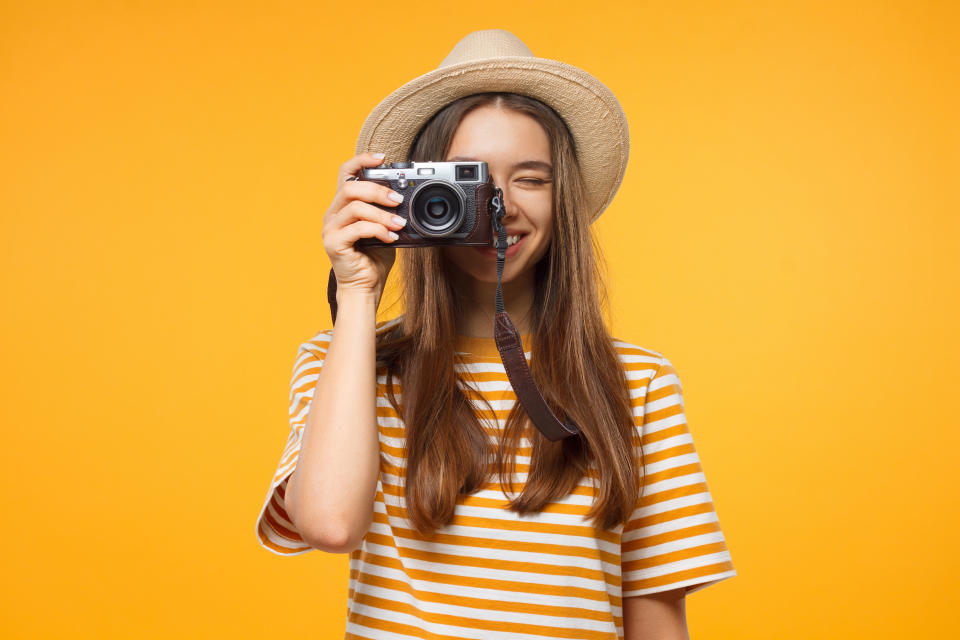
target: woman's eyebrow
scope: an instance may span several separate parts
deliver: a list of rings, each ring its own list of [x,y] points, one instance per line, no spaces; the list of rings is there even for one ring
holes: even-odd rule
[[[514,164],[512,168],[515,170],[522,169],[541,170],[547,173],[552,173],[552,165],[546,162],[533,160],[529,160]]]
[[[551,174],[552,170],[552,165],[546,162],[535,160],[528,160],[516,163],[510,168],[513,170],[528,169],[537,170],[541,170]],[[447,160],[448,162],[469,161],[480,161],[475,158],[461,156],[457,156]]]

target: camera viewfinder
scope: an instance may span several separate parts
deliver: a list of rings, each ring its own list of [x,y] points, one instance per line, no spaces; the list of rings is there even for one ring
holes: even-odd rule
[[[476,181],[478,176],[477,165],[458,165],[456,168],[456,181]]]

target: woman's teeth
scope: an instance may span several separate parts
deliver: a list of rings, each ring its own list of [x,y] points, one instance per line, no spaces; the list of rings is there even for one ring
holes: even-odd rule
[[[506,235],[506,248],[510,249],[509,248],[515,245],[519,242],[524,238],[526,234],[517,234],[515,235]],[[499,239],[495,234],[493,241],[492,249],[495,253],[497,247],[499,244]]]

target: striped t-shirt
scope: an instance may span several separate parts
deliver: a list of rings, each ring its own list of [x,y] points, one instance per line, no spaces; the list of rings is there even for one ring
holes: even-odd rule
[[[584,477],[576,490],[538,513],[522,515],[510,511],[496,475],[477,493],[459,496],[452,521],[429,542],[419,537],[406,517],[403,482],[404,425],[387,400],[384,370],[378,369],[377,412],[381,462],[372,523],[359,548],[350,553],[346,637],[386,640],[477,638],[503,640],[561,639],[615,640],[623,637],[622,598],[685,587],[687,594],[736,575],[684,414],[681,384],[669,360],[659,353],[613,339],[629,383],[638,442],[643,445],[645,487],[626,526],[597,530],[585,516],[594,500],[592,478]],[[333,330],[326,330],[301,345],[293,369],[289,402],[290,433],[255,526],[261,546],[279,555],[296,555],[313,550],[297,533],[282,505],[287,479],[295,468],[312,395]],[[486,419],[487,407],[467,393],[494,443],[516,399],[493,339],[459,336],[456,346],[466,364],[455,366],[492,407],[497,421]],[[523,488],[530,460],[530,441],[523,437],[517,457],[517,493]],[[376,324],[378,333],[401,321],[402,316]],[[524,335],[521,342],[529,360],[530,335]]]

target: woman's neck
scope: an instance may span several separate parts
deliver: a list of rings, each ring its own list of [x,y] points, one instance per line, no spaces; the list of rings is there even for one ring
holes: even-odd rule
[[[460,272],[454,276],[454,282],[464,299],[464,311],[457,319],[457,333],[461,335],[484,338],[494,338],[494,321],[496,310],[496,283],[481,282]],[[534,292],[533,270],[527,270],[508,282],[502,283],[502,288],[505,310],[520,334],[530,333]]]

